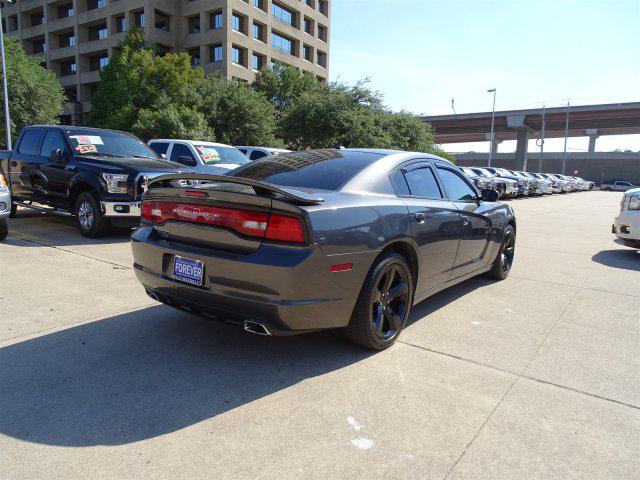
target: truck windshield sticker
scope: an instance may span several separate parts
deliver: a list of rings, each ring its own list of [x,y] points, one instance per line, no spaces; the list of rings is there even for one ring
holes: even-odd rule
[[[97,153],[97,149],[96,145],[79,145],[75,147],[75,150],[79,152],[80,153]]]
[[[198,150],[199,154],[204,162],[216,162],[220,161],[220,154],[215,148],[202,146],[197,146],[196,149]]]
[[[104,142],[100,136],[90,135],[76,135],[69,137],[76,141],[80,145],[104,145]]]

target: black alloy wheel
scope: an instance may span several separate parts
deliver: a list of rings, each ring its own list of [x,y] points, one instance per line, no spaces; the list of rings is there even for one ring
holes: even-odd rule
[[[372,300],[371,319],[375,334],[383,341],[387,341],[394,337],[402,327],[403,321],[409,302],[409,281],[406,273],[402,268],[395,264],[391,264],[382,271],[375,288]]]
[[[500,280],[507,278],[512,267],[515,255],[516,233],[512,225],[507,225],[504,230],[503,237],[499,251],[492,265],[491,269],[486,274],[488,277]]]

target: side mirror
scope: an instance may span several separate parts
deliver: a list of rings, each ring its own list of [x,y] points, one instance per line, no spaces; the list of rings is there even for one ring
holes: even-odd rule
[[[481,190],[481,195],[480,197],[482,201],[489,202],[494,202],[498,200],[499,199],[499,195],[498,191],[489,189],[485,189]]]
[[[50,161],[53,163],[66,163],[66,160],[63,155],[61,149],[56,149],[51,152],[50,157]]]
[[[179,156],[176,161],[187,166],[197,166],[197,161],[194,159],[188,156]]]

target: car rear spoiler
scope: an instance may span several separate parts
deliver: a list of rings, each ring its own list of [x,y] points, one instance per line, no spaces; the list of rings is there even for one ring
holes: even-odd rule
[[[166,182],[173,180],[193,180],[210,182],[229,183],[244,185],[252,187],[258,191],[267,191],[287,198],[299,204],[306,205],[321,203],[324,199],[299,190],[287,187],[279,186],[246,178],[220,175],[184,173],[182,174],[171,174],[159,176],[150,180],[147,185],[147,189],[158,188],[162,186],[167,187]]]

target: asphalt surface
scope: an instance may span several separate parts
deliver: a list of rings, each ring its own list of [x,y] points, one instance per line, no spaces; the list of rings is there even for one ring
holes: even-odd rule
[[[625,479],[640,478],[640,253],[615,244],[609,228],[619,209],[620,193],[591,192],[512,201],[518,220],[516,259],[510,278],[500,283],[476,278],[417,305],[399,342],[388,351],[373,354],[349,345],[335,331],[290,338],[266,338],[249,335],[231,326],[208,321],[153,303],[135,280],[127,235],[97,241],[81,238],[69,218],[49,217],[23,210],[10,222],[10,237],[0,245],[0,479],[64,479],[359,478],[536,478]]]

